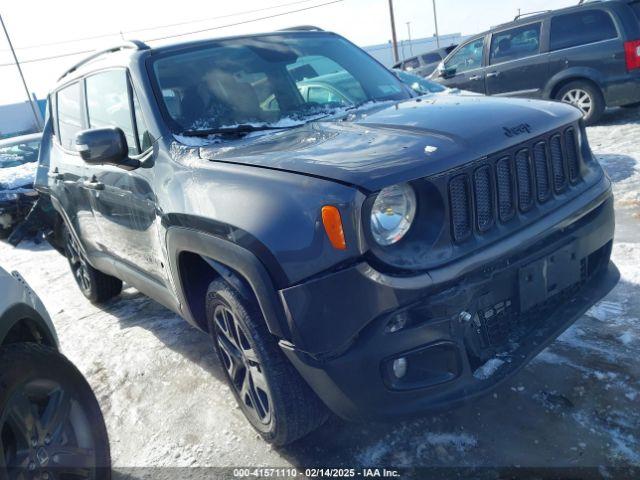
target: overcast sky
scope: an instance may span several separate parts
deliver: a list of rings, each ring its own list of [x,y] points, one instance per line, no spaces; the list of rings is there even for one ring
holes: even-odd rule
[[[29,63],[33,59],[104,47],[117,42],[121,37],[147,39],[222,26],[226,27],[194,35],[179,37],[176,41],[273,30],[296,25],[311,24],[340,33],[361,46],[387,42],[391,38],[388,5],[388,0],[346,0],[286,15],[279,14],[327,3],[333,0],[207,0],[180,0],[176,2],[141,0],[111,0],[107,1],[65,0],[48,1],[4,0],[0,5],[0,11],[14,44],[30,90],[43,98],[63,70],[81,59],[82,55]],[[509,20],[517,14],[519,7],[525,13],[576,4],[578,0],[437,0],[440,34],[453,33],[472,34]],[[407,39],[407,22],[411,22],[411,36],[416,38],[434,35],[432,0],[394,0],[398,40]],[[26,96],[14,65],[0,67],[0,104],[23,101]],[[0,65],[12,62],[6,40],[0,31]],[[110,37],[44,46],[51,43],[110,34]],[[227,25],[275,15],[280,16],[232,26]],[[178,23],[184,24],[167,27],[154,28]]]

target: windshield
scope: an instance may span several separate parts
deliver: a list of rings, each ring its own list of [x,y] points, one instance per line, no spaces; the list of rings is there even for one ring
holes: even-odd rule
[[[420,94],[435,93],[440,93],[446,91],[445,87],[435,82],[431,81],[410,73],[408,73],[402,70],[394,70],[400,80],[409,86],[415,91]]]
[[[40,140],[23,142],[8,146],[0,146],[0,168],[6,168],[19,166],[27,163],[36,162],[38,159],[38,155],[40,144]]]
[[[258,126],[287,127],[332,114],[338,109],[357,106],[374,101],[409,99],[410,94],[392,74],[361,50],[340,37],[330,34],[294,34],[290,33],[218,41],[196,49],[166,54],[153,62],[153,71],[165,106],[174,128],[181,132],[192,132],[231,128],[250,125]]]

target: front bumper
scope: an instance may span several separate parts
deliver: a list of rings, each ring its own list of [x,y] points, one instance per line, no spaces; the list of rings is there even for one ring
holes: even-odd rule
[[[0,228],[8,229],[23,220],[28,214],[38,197],[36,192],[32,190],[33,194],[16,193],[16,198],[9,200],[0,200]],[[8,193],[12,193],[10,190]]]
[[[613,201],[607,181],[537,223],[537,230],[529,228],[469,258],[417,277],[390,277],[377,272],[365,263],[281,291],[295,343],[280,342],[283,351],[320,398],[337,414],[348,419],[382,419],[450,406],[486,392],[519,370],[616,285],[620,274],[610,260],[614,229]],[[400,379],[394,374],[393,360],[406,357],[406,374]],[[543,275],[546,294],[533,291],[539,287],[535,275]],[[390,325],[397,324],[399,319],[407,325],[403,329],[390,333]],[[568,263],[550,274],[557,257]],[[522,285],[533,278],[532,286]],[[575,208],[578,201],[585,205]]]

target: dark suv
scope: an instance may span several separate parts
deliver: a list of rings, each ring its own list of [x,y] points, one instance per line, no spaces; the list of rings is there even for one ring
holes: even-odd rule
[[[427,77],[433,73],[441,62],[456,48],[456,45],[451,45],[446,47],[437,49],[423,54],[408,58],[403,61],[393,65],[392,69],[397,70],[403,70],[423,77]]]
[[[640,104],[640,0],[610,0],[599,2],[586,2],[574,7],[527,16],[517,17],[515,21],[498,27],[469,39],[454,51],[431,77],[447,86],[493,95],[503,95],[560,100],[577,106],[583,113],[587,124],[592,124],[598,120],[607,106],[635,106]]]
[[[253,426],[269,441],[281,444],[300,438],[325,420],[325,406],[347,419],[382,418],[421,412],[482,394],[519,369],[613,287],[618,272],[609,261],[614,230],[611,183],[591,153],[579,110],[559,103],[453,95],[419,97],[367,54],[335,33],[301,30],[203,41],[152,48],[136,42],[98,54],[65,74],[49,96],[50,113],[42,143],[39,187],[55,205],[53,243],[67,255],[78,285],[91,301],[102,302],[119,293],[124,280],[210,334],[239,405]],[[300,92],[316,76],[350,91],[311,100]]]

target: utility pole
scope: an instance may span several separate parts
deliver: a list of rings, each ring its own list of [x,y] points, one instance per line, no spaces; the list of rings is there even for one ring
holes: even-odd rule
[[[390,19],[391,23],[392,39],[392,43],[394,59],[394,63],[397,63],[399,60],[398,48],[396,31],[394,14],[393,5],[393,0],[389,0]]]
[[[411,36],[411,27],[410,29],[411,22],[409,21],[407,22],[406,22],[408,33],[408,39],[409,43],[410,55],[413,57],[412,41]]]
[[[434,15],[435,31],[436,40],[437,48],[440,48],[439,33],[438,28],[437,13],[436,4],[436,0],[433,0],[433,11]]]
[[[24,87],[27,98],[29,102],[35,119],[35,123],[39,130],[42,130],[42,126],[40,121],[40,117],[38,114],[37,107],[34,102],[31,96],[30,92],[28,88],[21,68],[6,27],[3,20],[2,15],[0,15],[0,22],[2,25],[9,47],[11,51],[20,76]]]

